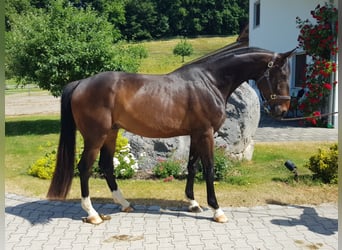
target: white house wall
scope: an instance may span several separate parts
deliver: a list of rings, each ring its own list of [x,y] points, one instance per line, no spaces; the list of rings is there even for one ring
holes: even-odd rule
[[[319,3],[322,4],[327,1],[313,0],[250,0],[249,5],[249,44],[252,46],[268,49],[277,52],[283,52],[291,50],[297,47],[298,43],[297,39],[299,34],[299,30],[296,26],[296,17],[298,16],[304,20],[308,18],[311,19],[310,11],[314,9]],[[259,1],[260,3],[260,24],[258,27],[254,27],[254,4]],[[335,0],[335,4],[337,7],[337,0]]]
[[[296,23],[296,17],[299,17],[303,20],[308,19],[313,20],[310,12],[319,4],[324,5],[324,3],[330,1],[314,0],[249,0],[249,46],[264,48],[276,52],[285,52],[293,49],[297,47],[298,43],[297,39],[299,34],[299,30]],[[254,25],[254,6],[258,1],[260,4],[260,24],[256,28]],[[338,111],[338,99],[337,95],[338,83],[334,95],[334,106],[332,111]],[[298,89],[293,87],[294,85],[293,80],[295,75],[292,75],[290,79],[292,79],[291,86],[291,93],[297,93]],[[334,6],[338,6],[338,0],[333,0]],[[337,126],[337,120],[336,118],[333,125]]]

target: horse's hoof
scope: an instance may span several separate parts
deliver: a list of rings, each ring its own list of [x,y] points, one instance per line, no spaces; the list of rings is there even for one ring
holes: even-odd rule
[[[228,219],[225,214],[222,214],[222,215],[215,217],[214,216],[214,221],[220,223],[225,223],[229,220]]]
[[[129,206],[125,208],[122,208],[122,212],[128,212],[126,213],[132,212],[135,210],[130,206]]]
[[[104,221],[100,215],[93,215],[95,216],[91,216],[82,218],[82,221],[85,223],[89,223],[94,225],[98,225],[102,223],[104,222],[102,221]]]
[[[100,218],[104,221],[106,220],[110,220],[111,218],[111,216],[102,214],[99,214]]]
[[[199,206],[189,206],[189,208],[188,208],[190,212],[198,213],[203,212],[203,209]]]

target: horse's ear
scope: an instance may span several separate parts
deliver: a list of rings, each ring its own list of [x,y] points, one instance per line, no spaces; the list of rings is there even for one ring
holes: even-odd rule
[[[283,66],[287,61],[287,59],[291,57],[295,54],[296,48],[294,49],[284,53],[280,53],[279,52],[278,57],[276,61],[279,66]]]
[[[279,54],[281,55],[281,57],[285,58],[289,58],[293,56],[294,55],[297,48],[294,49],[287,52]]]

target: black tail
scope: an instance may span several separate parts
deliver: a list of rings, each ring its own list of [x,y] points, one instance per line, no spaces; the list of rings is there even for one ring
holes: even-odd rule
[[[74,174],[75,154],[76,132],[76,127],[71,108],[71,99],[73,92],[77,86],[79,82],[78,81],[67,84],[62,93],[61,102],[61,124],[59,144],[58,148],[56,166],[55,170],[50,186],[47,196],[50,199],[65,199],[70,189],[72,181]]]

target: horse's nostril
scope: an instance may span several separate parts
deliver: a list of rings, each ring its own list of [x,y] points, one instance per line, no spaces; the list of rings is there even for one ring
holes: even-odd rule
[[[278,105],[274,107],[272,114],[275,117],[280,117],[282,118],[286,116],[287,112],[288,111],[281,106],[282,105]]]

